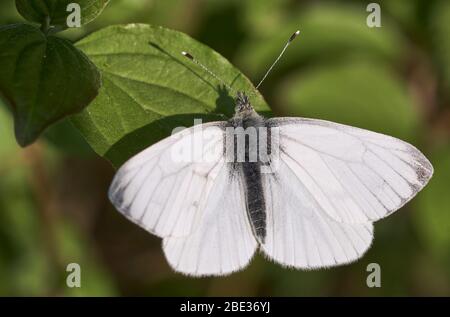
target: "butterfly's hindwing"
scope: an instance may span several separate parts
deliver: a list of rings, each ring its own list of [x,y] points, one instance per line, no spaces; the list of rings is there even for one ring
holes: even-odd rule
[[[195,231],[186,237],[167,237],[163,239],[163,249],[169,263],[176,271],[195,276],[214,275],[225,275],[243,268],[249,263],[257,247],[257,242],[252,232],[251,225],[245,212],[246,208],[242,178],[238,170],[223,168],[217,178],[215,186],[212,190],[205,207],[202,211],[202,218]]]
[[[296,176],[287,163],[290,159],[282,154],[279,165],[272,173],[266,173],[262,175],[267,207],[267,236],[265,242],[261,247],[263,252],[270,258],[283,265],[299,268],[309,269],[339,265],[354,261],[363,255],[370,246],[373,235],[373,227],[370,222],[357,224],[340,223],[331,218],[315,200],[313,196]]]

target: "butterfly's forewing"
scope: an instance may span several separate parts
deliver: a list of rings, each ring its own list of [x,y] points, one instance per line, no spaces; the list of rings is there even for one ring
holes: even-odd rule
[[[267,236],[261,247],[263,252],[270,258],[283,265],[299,268],[309,269],[332,266],[351,262],[362,256],[366,250],[370,247],[373,235],[373,228],[372,223],[351,224],[338,222],[331,218],[323,209],[289,166],[290,158],[281,152],[280,161],[273,173],[262,174],[266,200],[267,224]]]
[[[303,187],[328,216],[339,222],[350,223],[360,223],[375,221],[388,215],[401,207],[418,193],[427,183],[433,172],[432,166],[423,154],[413,146],[405,142],[389,136],[357,128],[331,122],[320,120],[297,118],[277,118],[268,120],[269,125],[279,126],[282,152],[291,171],[300,181]]]
[[[253,234],[246,211],[244,191],[242,184],[242,179],[238,172],[227,168],[222,170],[216,179],[214,188],[210,193],[206,207],[202,212],[202,218],[194,232],[189,236],[182,238],[167,237],[163,239],[163,247],[167,260],[176,271],[195,276],[214,275],[225,275],[241,269],[249,263],[257,247],[257,242]]]
[[[187,236],[197,228],[196,223],[204,217],[202,213],[216,183],[216,179],[221,170],[226,168],[223,159],[223,122],[203,124],[200,130],[198,126],[185,129],[162,140],[136,155],[124,164],[119,170],[114,178],[109,191],[110,199],[118,210],[128,218],[150,232],[160,237],[166,237],[170,236],[179,237]]]

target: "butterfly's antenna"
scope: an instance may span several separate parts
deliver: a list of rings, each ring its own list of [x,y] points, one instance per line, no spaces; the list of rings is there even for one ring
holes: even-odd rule
[[[189,53],[185,51],[182,51],[181,54],[189,59],[199,66],[218,81],[223,84],[226,88],[235,93],[236,93],[236,90],[232,88],[232,87],[225,83],[225,81],[223,80],[218,76],[210,70],[195,58]]]
[[[286,50],[293,40],[298,36],[300,32],[298,29],[297,31],[293,33],[287,42],[279,55],[267,71],[261,80],[256,86],[256,90],[257,90],[266,78],[273,68],[277,63],[283,55]]]

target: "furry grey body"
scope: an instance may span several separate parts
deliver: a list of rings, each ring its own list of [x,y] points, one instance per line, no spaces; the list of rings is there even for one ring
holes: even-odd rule
[[[237,136],[235,133],[233,143],[235,146],[233,168],[233,172],[243,176],[247,214],[254,233],[260,242],[263,244],[266,236],[266,204],[262,179],[261,166],[266,163],[261,160],[259,151],[260,133],[259,128],[263,127],[267,128],[266,119],[256,113],[250,104],[247,96],[239,92],[236,101],[236,108],[234,117],[228,121],[227,126],[235,128],[243,128],[244,130],[250,127],[254,127],[257,134],[258,146],[255,150],[258,151],[256,161],[249,160],[251,151],[248,140],[248,135],[245,136],[245,161],[241,162],[237,161],[236,147],[237,141]],[[270,140],[270,131],[268,133],[266,141]]]

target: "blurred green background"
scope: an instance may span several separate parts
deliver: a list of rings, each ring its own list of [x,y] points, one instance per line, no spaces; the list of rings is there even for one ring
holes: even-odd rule
[[[66,120],[49,129],[39,141],[24,149],[19,148],[14,138],[11,116],[4,106],[0,108],[0,295],[177,295],[181,296],[214,295],[252,296],[359,295],[377,296],[382,295],[450,295],[450,23],[450,1],[415,0],[377,1],[381,6],[382,28],[368,28],[366,22],[368,1],[214,0],[113,0],[97,20],[80,29],[66,31],[60,34],[74,41],[107,25],[138,22],[160,25],[184,32],[215,49],[256,82],[276,56],[287,38],[296,29],[303,31],[260,90],[276,114],[322,118],[382,132],[407,140],[423,151],[435,166],[435,174],[426,188],[401,210],[375,225],[375,239],[372,247],[362,259],[350,265],[320,271],[300,271],[285,269],[257,255],[249,267],[228,277],[194,279],[172,272],[164,258],[160,240],[131,223],[114,210],[105,195],[115,170],[106,161],[95,155],[79,134]],[[22,21],[12,0],[0,1],[0,25]],[[72,262],[80,263],[82,272],[81,288],[66,288],[66,265]],[[382,288],[368,288],[366,266],[373,261],[381,265]]]

